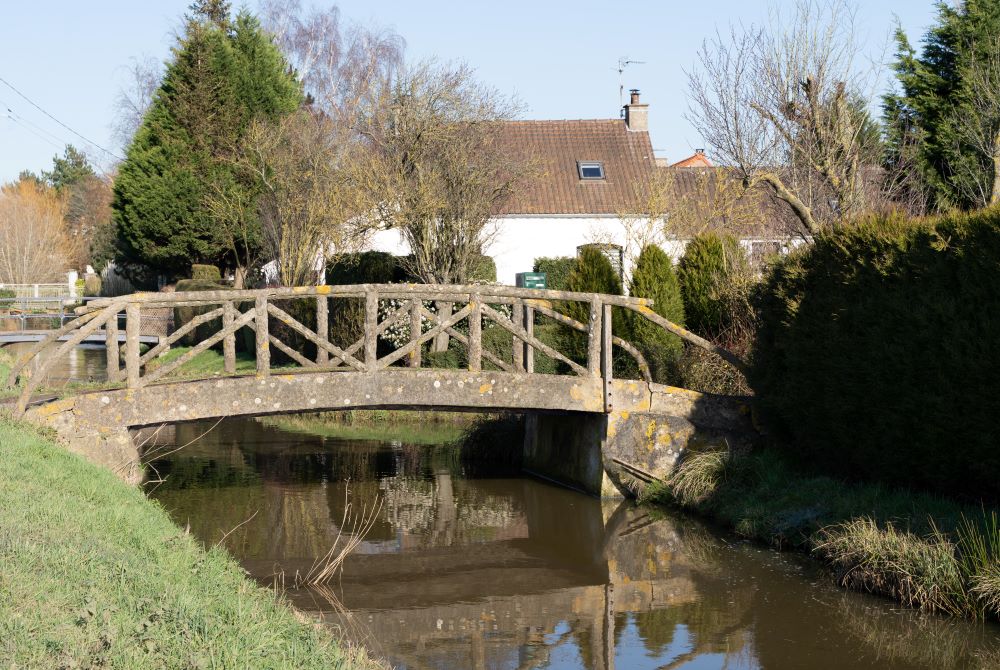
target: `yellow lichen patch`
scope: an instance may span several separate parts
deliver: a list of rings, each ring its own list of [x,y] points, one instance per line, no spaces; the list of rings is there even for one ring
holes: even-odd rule
[[[64,399],[53,401],[39,407],[33,409],[32,413],[40,418],[45,418],[73,409],[75,402],[75,398],[64,398]]]
[[[582,391],[579,386],[573,385],[569,391],[570,398],[575,401],[579,401],[583,399]]]
[[[492,384],[488,383],[483,383],[479,388],[480,395],[481,394],[485,394],[492,390]]]
[[[654,419],[649,421],[646,431],[646,438],[652,438],[655,432],[656,426],[656,420]]]
[[[620,411],[620,416],[622,420],[626,420],[628,419],[630,414],[629,411]]]
[[[316,287],[317,294],[324,295],[331,293],[331,286],[327,285],[321,285]]]

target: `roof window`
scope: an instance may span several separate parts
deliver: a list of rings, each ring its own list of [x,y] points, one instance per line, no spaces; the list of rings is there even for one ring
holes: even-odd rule
[[[580,180],[600,180],[605,178],[604,168],[602,162],[598,161],[577,161],[578,172]]]

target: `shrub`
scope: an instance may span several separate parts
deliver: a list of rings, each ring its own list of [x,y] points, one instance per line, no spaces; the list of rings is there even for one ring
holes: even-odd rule
[[[221,330],[221,318],[217,318],[199,326],[182,338],[178,344],[193,346]],[[209,312],[217,308],[216,304],[205,306],[174,307],[174,328],[178,329],[199,315]],[[198,291],[211,291],[228,290],[230,288],[214,281],[194,279],[177,281],[176,288],[177,292]]]
[[[474,262],[469,278],[469,283],[497,283],[497,270],[495,262],[492,257],[485,255],[480,255]]]
[[[192,264],[192,280],[201,281],[220,283],[222,278],[219,268],[213,265],[200,264]]]
[[[760,302],[760,328],[752,361],[751,381],[767,416],[796,444],[794,453],[810,464],[840,475],[918,487],[965,498],[1000,500],[1000,452],[996,440],[1000,398],[996,391],[1000,368],[1000,272],[1000,211],[991,210],[970,214],[954,214],[930,222],[912,223],[898,216],[871,217],[860,224],[819,235],[812,246],[791,255],[773,266]]]
[[[749,274],[749,263],[745,252],[737,239],[729,235],[721,236],[712,233],[696,235],[689,243],[679,264],[678,273],[687,324],[691,330],[705,337],[711,338],[719,335],[730,325],[727,318],[725,294],[734,276]]]
[[[548,289],[557,290],[569,290],[567,287],[570,274],[577,265],[577,259],[573,257],[539,257],[534,260],[533,272],[541,272],[546,274],[546,284]]]
[[[0,288],[0,309],[9,309],[14,302],[17,296],[15,289],[4,288]]]
[[[83,295],[86,297],[96,297],[101,295],[102,282],[100,274],[89,274],[84,278]]]
[[[657,245],[646,245],[635,262],[630,285],[630,295],[654,300],[653,311],[678,325],[685,325],[684,307],[679,285],[670,257]],[[680,338],[667,332],[638,313],[627,312],[631,339],[644,355],[650,365],[654,380],[663,383],[674,382],[676,362],[683,349],[683,343]]]

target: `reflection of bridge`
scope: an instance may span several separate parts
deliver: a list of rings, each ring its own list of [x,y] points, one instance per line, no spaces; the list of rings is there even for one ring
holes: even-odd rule
[[[45,349],[55,349],[25,382],[17,404],[22,413],[50,367],[74,347],[100,331],[106,332],[109,388],[32,409],[30,415],[74,436],[75,448],[109,465],[121,466],[135,479],[137,458],[124,431],[130,427],[224,416],[349,409],[360,407],[438,408],[460,411],[508,410],[530,412],[578,413],[567,441],[565,424],[539,417],[530,422],[527,442],[528,464],[548,475],[594,492],[600,490],[604,468],[647,481],[667,468],[697,428],[730,430],[742,428],[738,409],[730,403],[651,383],[646,363],[635,345],[612,332],[614,310],[628,311],[691,343],[739,364],[734,356],[654,313],[648,300],[618,296],[485,286],[359,285],[235,291],[140,294],[95,301],[79,309],[81,315],[25,352],[14,365],[7,383],[13,385],[27,365]],[[196,308],[198,314],[144,353],[140,333],[145,312],[170,308]],[[422,346],[444,335],[463,345],[468,363],[465,370],[422,369]],[[215,345],[222,345],[225,376],[195,381],[169,378],[196,355]],[[330,301],[352,304],[363,316],[363,332],[353,341],[335,342],[329,325]],[[533,330],[538,319],[548,319],[581,333],[577,355],[539,339]],[[615,347],[633,357],[645,380],[615,380],[612,372]],[[241,332],[253,331],[254,374],[237,375],[236,354]],[[173,361],[153,367],[154,358],[183,337],[201,337],[196,345]],[[535,356],[549,357],[569,372],[563,375],[535,373]],[[120,312],[125,314],[124,352],[120,351],[118,325]],[[273,366],[272,347],[288,362],[280,367]],[[500,333],[502,338],[483,338],[484,328]],[[566,312],[586,315],[586,323],[567,317]],[[657,444],[664,450],[651,457]]]

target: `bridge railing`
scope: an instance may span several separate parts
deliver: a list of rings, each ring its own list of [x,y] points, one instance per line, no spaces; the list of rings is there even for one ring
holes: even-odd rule
[[[613,350],[616,346],[632,355],[643,378],[651,379],[648,366],[638,348],[613,332],[613,308],[629,309],[688,342],[711,351],[740,368],[739,358],[653,312],[650,300],[611,295],[493,286],[386,284],[356,285],[166,293],[138,293],[121,297],[93,300],[75,311],[80,315],[19,356],[6,380],[9,387],[15,385],[28,364],[48,350],[25,383],[17,406],[22,412],[52,365],[98,329],[106,329],[107,378],[135,390],[162,380],[202,352],[221,343],[225,374],[236,375],[237,334],[244,329],[253,330],[255,374],[262,378],[272,374],[272,346],[301,368],[309,371],[346,370],[373,374],[392,366],[422,367],[422,346],[443,334],[458,341],[466,349],[469,371],[481,371],[485,362],[504,372],[534,374],[536,352],[561,363],[573,374],[604,379],[606,408],[610,408],[610,384],[613,374]],[[139,338],[144,318],[168,308],[197,307],[203,310],[143,353]],[[586,352],[583,362],[539,339],[534,332],[536,313],[586,335]],[[352,300],[363,305],[363,334],[353,341],[336,343],[331,337],[329,322],[331,300]],[[175,344],[212,323],[219,323],[218,329],[177,358],[157,366],[147,365]],[[512,342],[509,358],[483,347],[483,324],[505,330]],[[406,333],[391,351],[379,353],[378,342],[393,327]],[[315,356],[308,359],[302,347],[281,338],[292,335],[313,345]],[[572,312],[587,314],[586,323],[566,315],[566,304],[583,305]],[[119,342],[120,314],[124,313],[124,349]],[[310,302],[309,309],[296,309],[294,303]],[[308,314],[308,324],[292,315]]]

